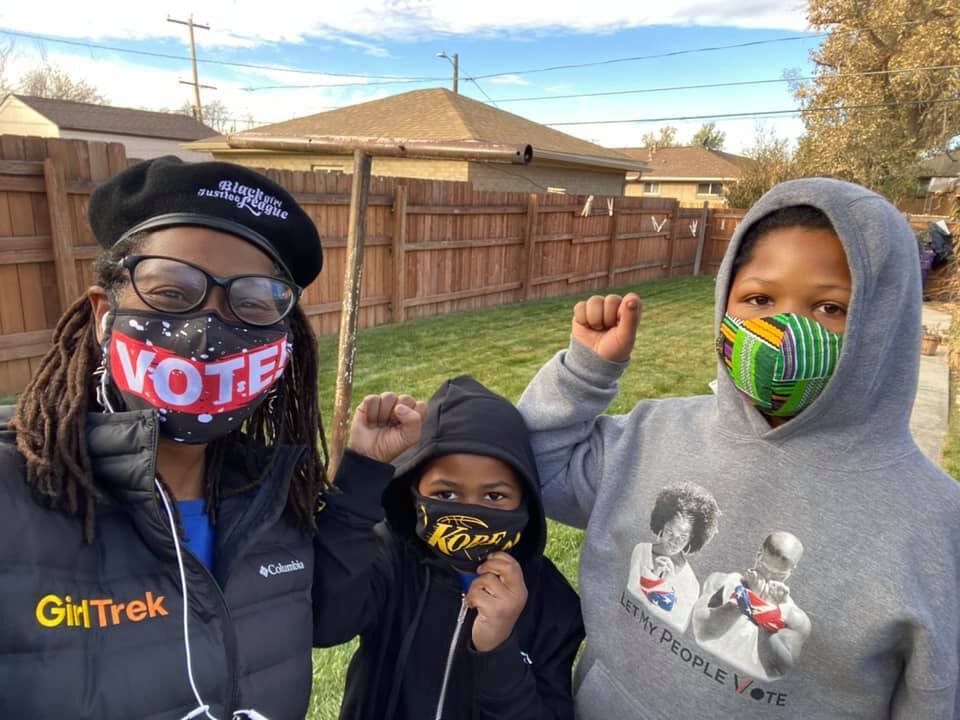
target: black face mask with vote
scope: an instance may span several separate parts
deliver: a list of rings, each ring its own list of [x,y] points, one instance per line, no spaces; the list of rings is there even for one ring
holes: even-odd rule
[[[101,403],[111,410],[136,410],[155,409],[159,412],[160,432],[178,442],[206,443],[229,434],[253,414],[282,375],[289,353],[288,326],[286,321],[263,327],[225,321],[215,312],[201,311],[177,315],[141,310],[116,309],[109,313],[102,342],[104,370],[100,388]]]
[[[490,554],[496,551],[509,551],[518,544],[529,520],[528,512],[524,502],[516,510],[505,510],[436,499],[414,492],[417,519],[416,524],[416,535],[439,557],[448,561],[458,570],[465,572],[474,572],[479,564]]]

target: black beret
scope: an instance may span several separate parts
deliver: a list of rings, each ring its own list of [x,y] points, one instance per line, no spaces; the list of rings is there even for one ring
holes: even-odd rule
[[[317,228],[287,190],[263,175],[244,166],[218,161],[187,163],[174,156],[165,156],[136,164],[114,176],[96,188],[91,197],[89,207],[89,222],[100,245],[107,248],[136,232],[178,225],[197,225],[229,233],[251,242],[277,262],[299,286],[305,287],[316,278],[322,267],[322,250]]]

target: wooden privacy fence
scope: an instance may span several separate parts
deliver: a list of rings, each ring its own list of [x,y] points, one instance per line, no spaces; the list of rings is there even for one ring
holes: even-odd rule
[[[653,278],[692,273],[698,263],[703,272],[714,272],[740,215],[737,211],[680,208],[674,199],[479,192],[466,183],[385,178],[372,178],[368,203],[359,328],[467,309],[638,283]],[[130,164],[121,144],[0,135],[0,393],[17,393],[35,372],[60,314],[93,283],[91,264],[99,250],[86,219],[89,196],[96,185]],[[324,244],[324,270],[305,292],[301,304],[318,334],[336,333],[339,327],[351,181],[351,175],[269,170],[264,172],[289,190],[316,224]]]

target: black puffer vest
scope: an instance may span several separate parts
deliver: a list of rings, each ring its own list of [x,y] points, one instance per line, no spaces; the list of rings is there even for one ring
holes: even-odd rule
[[[301,718],[306,714],[311,686],[312,585],[314,552],[310,535],[297,528],[284,511],[290,477],[301,451],[291,446],[267,450],[240,442],[223,469],[222,487],[246,485],[244,453],[257,453],[258,465],[270,467],[255,489],[224,496],[218,509],[214,570],[212,574],[180,544],[188,598],[187,634],[184,630],[184,595],[170,521],[154,485],[157,423],[151,411],[88,416],[88,444],[97,482],[106,498],[97,508],[95,542],[84,543],[80,519],[42,506],[24,481],[24,463],[8,425],[11,408],[0,409],[0,718],[182,718],[206,703],[213,718],[228,720],[235,712],[250,709],[271,720]],[[196,693],[192,688],[187,664],[188,650]]]

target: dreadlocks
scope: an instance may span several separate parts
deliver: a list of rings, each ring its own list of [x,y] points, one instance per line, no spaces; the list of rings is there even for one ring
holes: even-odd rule
[[[96,382],[94,374],[101,360],[92,308],[85,296],[69,306],[54,330],[52,348],[42,357],[41,368],[20,395],[11,425],[16,432],[18,449],[26,460],[26,481],[49,506],[73,515],[83,514],[83,534],[89,544],[95,537],[95,505],[103,497],[94,479],[86,439],[86,417],[89,409],[96,406]],[[273,401],[263,404],[245,424],[244,432],[253,439],[269,445],[287,443],[307,448],[295,469],[287,499],[286,509],[304,529],[312,527],[317,495],[328,486],[326,471],[327,444],[318,404],[316,340],[309,322],[299,306],[288,315],[293,348]],[[128,280],[118,261],[137,251],[149,234],[139,232],[103,252],[93,263],[94,281],[114,296]],[[211,442],[206,452],[206,481],[207,505],[213,523],[221,493],[220,478],[231,437]],[[259,482],[267,470],[247,463],[248,488]]]

